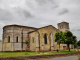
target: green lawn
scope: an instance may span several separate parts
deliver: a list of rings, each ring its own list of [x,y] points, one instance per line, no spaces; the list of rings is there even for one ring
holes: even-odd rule
[[[41,55],[45,55],[58,54],[71,53],[76,52],[76,50],[75,52],[72,48],[70,52],[67,50],[63,50],[59,52],[55,51],[50,51],[38,54],[37,52],[26,52],[26,55],[25,52],[0,52],[0,57],[11,57],[24,56],[30,56]]]

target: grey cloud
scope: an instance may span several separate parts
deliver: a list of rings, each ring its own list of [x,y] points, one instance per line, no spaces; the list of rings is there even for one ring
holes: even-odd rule
[[[23,12],[24,16],[28,18],[33,17],[29,11],[24,10]]]
[[[25,9],[23,9],[19,7],[17,8],[15,8],[15,12],[19,14],[18,15],[26,18],[30,18],[34,17],[31,13],[31,12]]]
[[[34,10],[37,9],[38,10],[39,8],[39,12],[40,11],[48,10],[51,9],[51,10],[59,7],[58,3],[54,0],[34,0],[33,2],[29,1],[26,0],[25,2],[26,6],[29,6],[27,7]],[[42,9],[44,10],[40,10],[41,9]],[[34,2],[35,2],[35,3],[34,4]]]
[[[54,0],[47,0],[49,1],[53,3],[54,3]]]
[[[0,7],[0,20],[10,20],[11,18],[11,13],[8,11],[4,9],[1,9]]]
[[[28,6],[30,8],[34,9],[34,4],[33,4],[30,2],[26,0],[25,2],[26,6]]]
[[[77,31],[75,29],[71,29],[71,31]]]
[[[79,31],[80,31],[80,29],[76,30]]]
[[[79,38],[77,39],[80,39],[80,33],[79,35],[80,31],[79,26],[80,26],[79,21],[80,23],[80,15],[79,17],[80,13],[79,11],[80,9],[80,2],[79,2],[80,0],[6,0],[8,1],[4,0],[0,0],[0,7],[4,9],[0,9],[0,25],[1,23],[0,28],[1,26],[0,30],[3,26],[3,25],[16,24],[28,26],[39,27],[39,28],[47,25],[52,25],[56,27],[57,29],[57,23],[58,23],[62,22],[62,18],[65,22],[69,22],[70,24],[70,32],[71,30],[74,34],[75,35]],[[0,34],[0,39],[1,37],[1,32]],[[14,8],[15,7],[17,8]],[[24,20],[26,21],[23,21]]]
[[[53,3],[54,3],[54,0],[36,0],[36,2],[38,2],[41,6],[41,4],[50,3],[48,2]]]
[[[59,5],[57,5],[53,8],[55,8],[59,7]]]
[[[54,9],[59,7],[59,5],[55,4],[57,5],[55,5],[50,9]]]
[[[0,0],[1,1],[3,0]]]
[[[73,29],[70,31],[80,31],[80,29]]]
[[[1,3],[2,0],[0,0]]]
[[[62,9],[59,13],[59,15],[62,15],[69,12],[70,11],[66,8]]]
[[[43,4],[47,3],[46,0],[36,0],[36,2],[40,3],[38,4]]]

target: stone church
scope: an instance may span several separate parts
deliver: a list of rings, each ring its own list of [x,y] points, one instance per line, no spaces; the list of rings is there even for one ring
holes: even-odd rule
[[[62,31],[64,32],[69,31],[69,23],[67,22],[63,22],[56,24],[58,25],[58,29],[51,25],[46,26],[44,27],[38,28],[26,26],[18,25],[8,25],[3,27],[3,36],[2,40],[3,38],[2,43],[2,51],[25,51],[26,48],[25,39],[29,40],[29,44],[27,46],[27,51],[37,51],[41,50],[48,51],[53,51],[59,49],[59,47],[57,43],[56,41],[55,43],[55,39],[54,35],[55,37],[55,32]],[[67,48],[67,45],[65,44],[61,44],[60,46],[61,48],[60,49],[62,50]],[[71,44],[70,48],[74,48]]]

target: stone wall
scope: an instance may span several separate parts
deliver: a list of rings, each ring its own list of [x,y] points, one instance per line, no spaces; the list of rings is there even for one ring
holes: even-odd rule
[[[14,51],[18,50],[16,51],[21,50],[22,50],[21,45],[21,43],[14,43],[14,48],[13,46]]]
[[[13,48],[11,47],[13,46],[12,43],[4,43],[2,49],[3,47],[3,51],[12,51]]]

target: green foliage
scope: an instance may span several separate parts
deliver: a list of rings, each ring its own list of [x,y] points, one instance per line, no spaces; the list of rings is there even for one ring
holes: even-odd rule
[[[55,35],[55,43],[56,41],[59,45],[59,50],[60,48],[60,44],[63,43],[64,43],[64,37],[65,37],[63,32],[61,30],[60,32],[56,32]]]
[[[65,33],[66,37],[72,37],[73,36],[72,32],[69,31],[65,32],[66,34]]]
[[[29,42],[26,38],[25,41],[26,46]]]
[[[66,43],[69,49],[70,52],[70,48],[69,45],[72,44],[74,45],[77,41],[76,36],[73,36],[72,32],[69,31],[65,32],[64,31],[65,39],[65,45]]]
[[[73,36],[73,44],[77,43],[77,37],[75,36]]]
[[[61,32],[56,32],[55,35],[55,41],[59,44],[63,43],[68,45],[69,50],[70,52],[70,48],[69,45],[71,44],[75,44],[77,41],[76,36],[73,36],[72,32],[69,31],[65,32],[59,31]]]
[[[65,43],[68,44],[75,44],[77,41],[76,36],[73,36],[72,32],[68,31],[66,32],[64,32],[65,38]]]
[[[75,43],[74,46],[74,48],[77,48],[77,43]]]
[[[60,32],[56,32],[55,35],[55,42],[57,42],[59,44],[64,43],[64,34],[61,30]]]
[[[77,43],[78,46],[80,46],[80,39]]]

